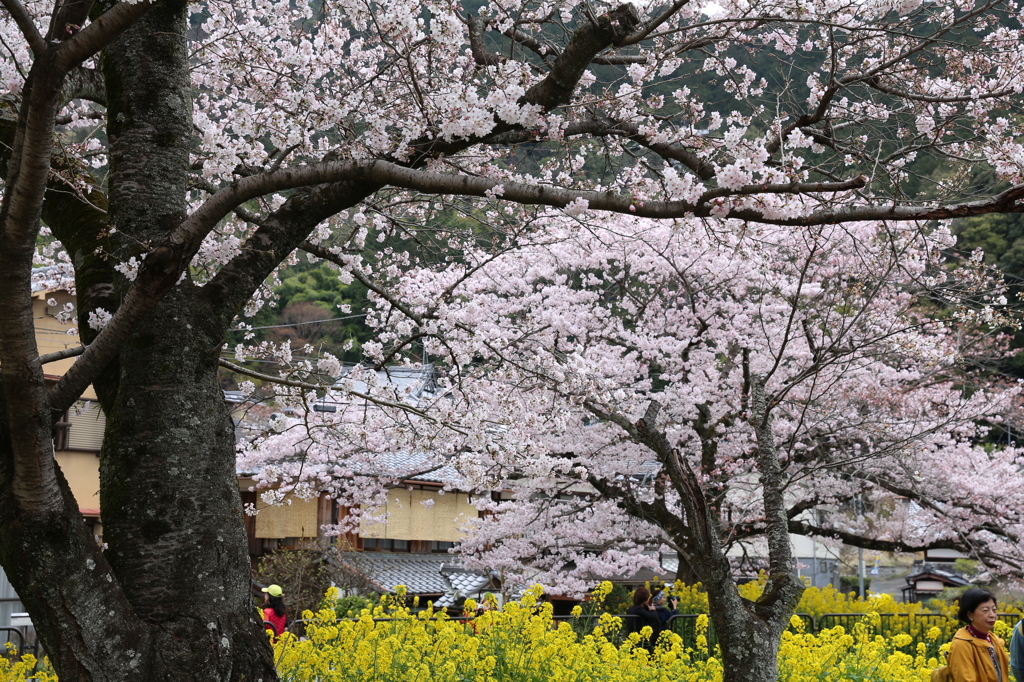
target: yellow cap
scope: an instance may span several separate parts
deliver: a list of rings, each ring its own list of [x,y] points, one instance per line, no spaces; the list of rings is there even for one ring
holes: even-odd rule
[[[283,590],[279,585],[273,584],[266,587],[262,588],[262,592],[267,593],[273,597],[283,597]]]

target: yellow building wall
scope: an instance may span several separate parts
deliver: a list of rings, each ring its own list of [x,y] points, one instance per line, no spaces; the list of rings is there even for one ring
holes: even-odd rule
[[[272,538],[280,539],[289,537],[304,538],[315,538],[319,535],[318,512],[318,498],[305,499],[289,496],[282,505],[268,505],[258,495],[255,529],[255,538]]]
[[[76,304],[76,298],[65,291],[52,291],[50,292],[38,292],[33,298],[33,314],[36,332],[36,340],[39,354],[42,355],[80,346],[81,342],[77,333],[68,335],[68,331],[77,327],[76,317],[72,317],[72,324],[62,324],[55,318],[66,303]],[[45,365],[43,369],[45,374],[53,376],[63,376],[77,358],[68,358]],[[91,384],[83,394],[83,398],[96,400],[96,395]],[[52,299],[57,305],[51,306],[47,303]]]
[[[56,460],[68,482],[80,509],[96,512],[100,509],[99,491],[100,487],[99,476],[99,458],[96,453],[90,452],[62,451],[56,453]]]

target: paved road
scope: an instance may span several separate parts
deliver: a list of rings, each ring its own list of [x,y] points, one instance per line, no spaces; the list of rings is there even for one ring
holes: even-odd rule
[[[897,601],[902,601],[902,588],[908,586],[905,577],[910,570],[899,573],[892,577],[870,576],[872,579],[870,588],[870,592],[889,594],[894,596]]]

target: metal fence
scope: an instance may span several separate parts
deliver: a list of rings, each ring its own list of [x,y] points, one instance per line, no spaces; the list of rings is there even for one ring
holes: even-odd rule
[[[917,644],[924,642],[928,648],[928,655],[934,655],[942,644],[946,643],[962,625],[943,614],[919,613],[883,613],[870,615],[863,613],[830,613],[815,617],[810,614],[794,614],[804,622],[799,629],[809,634],[818,634],[825,630],[841,626],[848,632],[853,632],[858,625],[870,637],[881,636],[887,639],[902,633],[910,635],[911,641],[903,649],[910,653],[916,650]],[[685,646],[694,647],[697,641],[697,614],[682,614],[672,616],[667,627],[682,638]],[[710,620],[704,633],[709,651],[713,650],[719,643]],[[1012,613],[1000,613],[997,618],[1012,627],[1024,616]],[[933,627],[938,628],[940,636],[931,638],[927,636]]]
[[[0,633],[4,638],[3,642],[4,648],[9,643],[14,646],[14,653],[19,656],[26,651],[25,642],[25,636],[21,629],[8,626],[0,626]]]

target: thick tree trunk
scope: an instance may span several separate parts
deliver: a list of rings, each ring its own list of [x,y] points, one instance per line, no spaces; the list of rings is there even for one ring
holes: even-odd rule
[[[712,622],[720,645],[723,669],[723,682],[777,682],[777,659],[781,633],[755,614],[741,606],[737,609],[724,604],[717,591],[709,591],[709,604]]]
[[[110,415],[101,461],[101,502],[110,562],[139,618],[152,626],[151,680],[267,680],[275,678],[267,638],[253,606],[248,554],[234,461],[234,429],[217,382],[220,330],[202,327],[203,315],[193,288],[181,285],[162,302],[156,314],[133,339],[121,355],[121,381],[117,399]]]
[[[101,501],[108,559],[136,616],[150,627],[150,646],[144,663],[150,680],[270,680],[276,678],[267,638],[253,606],[248,553],[235,469],[234,429],[217,380],[219,352],[225,328],[211,317],[198,288],[185,279],[166,297],[120,352],[118,388],[110,409],[101,460]],[[110,156],[109,221],[124,238],[113,249],[122,260],[137,255],[185,217],[192,128],[191,87],[188,66],[186,2],[168,2],[152,11],[103,53],[103,66],[107,87]]]
[[[27,208],[12,218],[13,200],[5,196],[4,210],[5,244],[0,250],[0,317],[2,321],[0,417],[0,561],[27,608],[62,682],[162,680],[276,680],[268,641],[253,606],[241,503],[235,478],[233,427],[217,382],[217,359],[225,324],[223,316],[214,316],[188,281],[181,282],[129,341],[95,385],[109,420],[101,456],[101,500],[108,551],[102,551],[87,531],[67,483],[54,460],[51,436],[53,419],[34,343],[29,275],[37,225]],[[108,245],[121,260],[141,253],[185,217],[192,119],[187,44],[187,6],[181,1],[162,4],[106,50],[102,59],[107,89],[111,156],[109,225],[118,229]],[[75,260],[80,302],[86,308],[117,305],[109,267],[94,253],[106,226],[65,214],[75,206],[56,200],[44,211]],[[52,133],[53,102],[29,106],[33,89],[26,86],[25,120]],[[45,145],[34,152],[41,168],[49,151]],[[88,341],[96,332],[85,327],[82,338]]]
[[[782,586],[782,592],[766,592],[756,603],[745,600],[739,595],[727,557],[723,555],[720,559],[701,562],[698,571],[707,590],[711,620],[720,645],[723,668],[723,682],[777,682],[777,657],[782,633],[786,628],[793,609],[793,591],[799,597],[803,585],[793,575],[791,581],[783,577],[779,582]]]
[[[140,679],[150,644],[148,628],[138,620],[119,587],[117,578],[84,523],[65,479],[57,469],[60,500],[58,509],[45,513],[35,513],[21,505],[8,484],[15,479],[15,459],[4,396],[0,391],[0,481],[4,484],[0,489],[0,562],[22,601],[30,612],[39,637],[62,682]],[[39,454],[53,458],[52,451]]]

